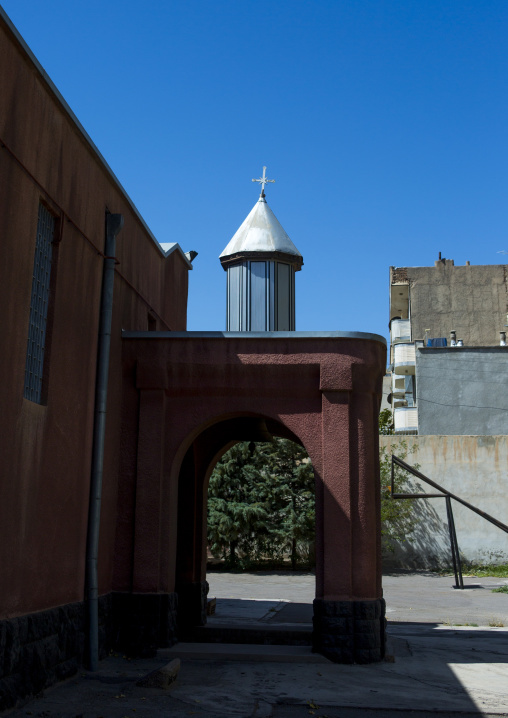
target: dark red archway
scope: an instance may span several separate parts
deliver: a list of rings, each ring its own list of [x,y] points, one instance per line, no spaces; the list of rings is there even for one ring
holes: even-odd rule
[[[301,445],[301,440],[279,422],[267,417],[251,415],[231,415],[219,419],[196,437],[187,451],[181,465],[179,476],[178,503],[178,522],[175,575],[175,588],[178,595],[180,609],[178,618],[180,626],[204,625],[206,621],[206,597],[207,593],[206,572],[207,549],[206,534],[206,519],[208,480],[215,465],[222,455],[235,443],[242,441],[268,441],[274,436],[287,438]]]
[[[125,636],[129,634],[128,622],[145,622],[143,604],[163,615],[162,626],[151,625],[146,635],[156,636],[159,643],[166,641],[179,612],[189,611],[186,620],[199,620],[206,566],[203,559],[204,489],[207,474],[220,453],[237,440],[255,439],[264,431],[293,438],[304,446],[312,460],[316,476],[316,599],[314,603],[314,648],[338,662],[369,662],[381,659],[384,651],[384,606],[381,584],[378,444],[377,418],[387,350],[383,339],[374,335],[334,333],[188,333],[124,333],[125,435],[136,442],[136,453],[124,461],[125,491],[120,498],[117,567],[118,588],[135,611],[123,611]],[[176,591],[182,599],[178,610]]]

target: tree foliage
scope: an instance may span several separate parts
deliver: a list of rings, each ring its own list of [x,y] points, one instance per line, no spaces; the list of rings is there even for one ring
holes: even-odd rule
[[[394,432],[394,426],[392,413],[390,409],[386,408],[381,411],[379,415],[379,435],[392,435]]]
[[[393,453],[401,459],[405,460],[418,449],[416,445],[408,446],[407,442],[402,440],[397,444],[392,444],[390,453],[385,446],[380,448],[381,512],[381,522],[382,544],[385,550],[393,551],[396,544],[404,541],[414,531],[416,524],[414,512],[414,499],[393,499],[391,492],[391,457]],[[394,470],[394,485],[395,493],[412,492],[412,482],[407,473],[396,464]],[[416,469],[420,468],[420,464],[413,464]]]
[[[241,567],[266,559],[280,563],[289,556],[293,567],[299,562],[307,562],[315,539],[315,494],[313,468],[303,448],[290,441],[276,438],[273,442],[250,444],[246,442],[238,443],[227,452],[217,464],[210,478],[208,494],[208,544],[213,555],[224,560],[230,567]],[[405,460],[417,450],[416,444],[410,447],[404,440],[392,445],[390,454],[385,446],[380,449],[381,514],[383,549],[393,551],[397,543],[405,540],[414,530],[416,523],[412,499],[394,500],[391,496],[391,452]],[[401,468],[396,465],[394,481],[396,493],[406,491],[412,487],[412,481]],[[380,426],[388,427],[385,433],[390,433],[388,417],[380,417]]]
[[[381,514],[381,522],[382,544],[384,550],[394,551],[395,545],[406,540],[416,527],[416,520],[414,512],[414,501],[410,499],[393,499],[391,493],[391,457],[393,453],[401,459],[405,460],[417,451],[417,445],[408,446],[407,441],[402,440],[397,443],[392,443],[389,453],[386,447],[380,447]],[[394,485],[395,493],[410,493],[413,482],[406,472],[396,464],[394,470]],[[381,411],[379,415],[379,435],[394,435],[394,427],[392,411],[388,408]],[[420,468],[420,464],[414,464],[416,469]]]
[[[309,546],[314,541],[315,525],[314,472],[305,451],[295,443],[284,439],[276,439],[272,442],[251,444],[244,442],[237,444],[225,454],[217,464],[210,478],[208,494],[208,541],[212,555],[223,558],[230,566],[247,565],[252,561],[266,559],[281,561],[289,555],[293,568],[309,551]]]

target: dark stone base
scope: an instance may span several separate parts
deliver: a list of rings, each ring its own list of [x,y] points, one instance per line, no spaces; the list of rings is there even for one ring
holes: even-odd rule
[[[206,625],[207,619],[207,598],[209,590],[209,585],[207,581],[205,581],[182,584],[177,587],[179,607],[178,616],[178,625],[180,633],[186,631],[189,627]]]
[[[178,597],[176,593],[160,594],[147,594],[113,593],[113,644],[115,648],[132,656],[146,656],[155,655],[157,648],[173,646],[177,639],[177,615]]]
[[[35,695],[54,683],[65,679],[75,674],[84,661],[85,657],[86,612],[84,603],[80,602],[14,618],[0,621],[0,711],[15,706],[19,700]],[[110,621],[112,602],[112,596],[99,597],[99,658],[104,658],[111,649],[111,625]]]
[[[330,660],[339,663],[358,663],[363,664],[381,661],[384,657],[386,637],[385,632],[385,599],[366,601],[329,601],[322,599],[315,599],[313,603],[314,610],[313,625],[313,651],[320,653]]]
[[[11,619],[0,621],[0,711],[13,707],[18,701],[36,695],[49,686],[73,675],[86,663],[87,615],[85,602],[79,602]],[[114,648],[131,655],[153,655],[158,647],[170,647],[177,641],[177,609],[178,599],[176,593],[166,594],[133,594],[113,593],[99,598],[99,659],[103,658]]]

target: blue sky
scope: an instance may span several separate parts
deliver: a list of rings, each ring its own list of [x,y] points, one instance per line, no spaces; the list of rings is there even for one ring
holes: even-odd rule
[[[198,251],[189,287],[189,330],[223,330],[225,323],[225,274],[217,258],[258,198],[258,186],[251,182],[266,164],[275,184],[267,186],[267,201],[305,260],[297,279],[297,330],[353,330],[388,334],[388,266],[432,265],[440,252],[457,263],[492,264],[508,261],[498,250],[508,250],[508,3],[504,0],[274,0],[262,3],[251,0],[121,0],[45,0],[2,0],[2,5],[85,128],[159,240]]]

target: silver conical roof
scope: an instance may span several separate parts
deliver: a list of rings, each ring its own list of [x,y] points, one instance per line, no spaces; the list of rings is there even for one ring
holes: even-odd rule
[[[221,260],[230,256],[247,252],[273,253],[277,252],[292,255],[298,258],[298,263],[302,264],[302,256],[284,230],[267,203],[265,197],[261,196],[251,211],[223,251],[220,256]]]

